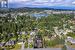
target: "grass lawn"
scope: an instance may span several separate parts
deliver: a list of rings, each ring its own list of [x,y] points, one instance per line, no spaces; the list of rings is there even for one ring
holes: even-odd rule
[[[17,44],[16,43],[15,48],[11,49],[12,50],[17,50],[21,49],[21,44]]]
[[[75,48],[75,44],[72,44],[69,42],[66,43],[72,48]]]
[[[75,44],[71,45],[70,46],[70,47],[75,48]]]
[[[61,44],[59,44],[53,47],[54,48],[62,48],[64,46]]]
[[[46,36],[42,39],[49,40],[51,40],[47,37],[49,36]]]

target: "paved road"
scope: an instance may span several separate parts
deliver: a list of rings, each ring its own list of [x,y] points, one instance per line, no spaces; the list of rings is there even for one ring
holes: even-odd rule
[[[21,50],[25,50],[24,45],[26,43],[22,43],[22,45]]]
[[[67,48],[67,50],[75,50],[75,48],[70,48],[72,47],[68,46],[66,42],[67,42],[65,39],[65,44]]]
[[[66,45],[67,49],[68,50],[75,50],[75,48],[71,48],[70,46]]]
[[[23,49],[26,50],[61,50],[61,48],[41,48],[37,49],[31,48],[29,49]]]
[[[75,50],[75,48],[69,48],[66,50]]]
[[[41,48],[37,49],[31,48],[23,48],[25,49],[22,48],[21,50],[61,50],[61,48]],[[67,50],[75,50],[75,48],[67,48]]]

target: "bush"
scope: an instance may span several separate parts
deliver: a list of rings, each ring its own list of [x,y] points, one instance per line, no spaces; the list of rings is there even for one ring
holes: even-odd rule
[[[59,44],[64,44],[64,39],[61,39],[57,38],[53,40],[48,40],[44,42],[45,46],[48,47],[53,47]]]
[[[28,43],[26,42],[25,44],[25,48],[28,48]]]
[[[65,44],[62,48],[62,50],[67,50],[67,46],[66,48]]]
[[[32,42],[29,47],[32,48],[33,46]]]
[[[75,34],[70,32],[66,35],[74,38],[75,38]]]

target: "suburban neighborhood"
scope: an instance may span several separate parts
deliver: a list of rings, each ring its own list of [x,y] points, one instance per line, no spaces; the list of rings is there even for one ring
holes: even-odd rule
[[[0,0],[0,50],[75,50],[75,13],[74,4],[69,2],[73,2],[71,0],[63,2],[63,0],[56,0],[58,1],[53,0],[47,1],[49,0],[36,0],[38,1],[33,0],[29,1],[31,0],[12,0],[14,1],[10,0],[11,1],[5,0]],[[73,4],[72,6],[68,6],[71,4]],[[20,6],[26,6],[24,7],[18,7]],[[51,4],[52,2],[53,4],[53,5]],[[44,7],[41,6],[45,5],[44,6]],[[65,5],[67,6],[62,6]],[[53,2],[54,1],[56,2]],[[49,6],[51,7],[48,7]]]

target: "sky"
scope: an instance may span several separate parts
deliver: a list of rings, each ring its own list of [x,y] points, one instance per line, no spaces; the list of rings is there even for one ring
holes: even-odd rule
[[[20,7],[49,7],[53,6],[60,7],[62,6],[63,7],[75,8],[75,0],[8,0],[9,4],[9,7],[15,8]]]

